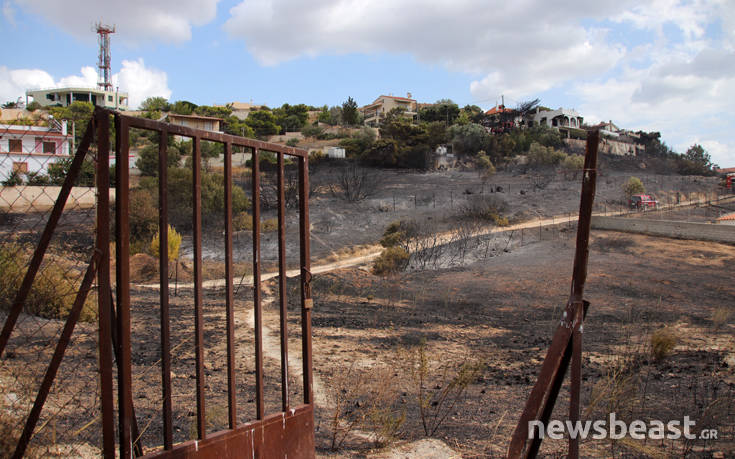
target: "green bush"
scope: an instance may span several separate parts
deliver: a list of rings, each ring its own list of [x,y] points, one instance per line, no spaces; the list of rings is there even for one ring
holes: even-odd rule
[[[472,220],[483,220],[495,222],[497,226],[507,226],[508,222],[507,218],[500,215],[507,209],[507,203],[503,200],[493,195],[471,196],[463,206],[460,206],[458,216],[460,218]]]
[[[324,132],[323,128],[322,128],[317,125],[307,124],[301,129],[301,133],[306,137],[310,137],[317,138],[323,134]]]
[[[268,232],[277,231],[278,229],[278,222],[277,218],[269,218],[271,219],[266,219],[261,221],[260,224],[262,233],[263,232]]]
[[[132,242],[139,241],[145,241],[146,245],[150,240],[153,234],[157,231],[159,214],[158,207],[158,194],[146,189],[137,188],[130,191],[129,214],[129,218],[130,238]]]
[[[410,255],[405,249],[398,247],[389,247],[385,249],[375,261],[373,267],[373,273],[377,275],[386,275],[396,273],[404,270],[407,266],[409,261]]]
[[[51,319],[65,319],[71,310],[81,283],[81,272],[64,263],[60,257],[58,260],[44,262],[36,276],[24,306],[24,312],[41,317]],[[15,244],[9,244],[0,248],[0,299],[0,310],[9,310],[25,275],[26,271],[27,261],[30,257],[30,251],[26,250]],[[79,321],[90,322],[95,320],[97,316],[95,296],[90,291],[82,308]]]
[[[546,147],[537,142],[533,142],[530,147],[528,153],[528,161],[530,166],[535,167],[540,167],[557,166],[563,163],[567,156],[565,153],[552,147]]]
[[[253,227],[251,214],[247,212],[242,212],[233,217],[233,227],[235,231],[252,231]],[[263,220],[260,221],[261,232],[269,232],[278,230],[278,222],[277,218],[272,218]]]
[[[623,187],[623,192],[625,197],[629,199],[632,195],[641,194],[645,193],[645,188],[641,180],[636,177],[630,177]]]
[[[7,179],[2,182],[3,186],[11,187],[18,186],[23,184],[23,175],[19,172],[14,170],[8,175]]]

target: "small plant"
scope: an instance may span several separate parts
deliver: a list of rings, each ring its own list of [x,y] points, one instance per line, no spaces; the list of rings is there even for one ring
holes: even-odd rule
[[[399,391],[396,390],[398,374],[392,368],[385,366],[374,368],[367,372],[361,372],[355,369],[354,364],[347,369],[337,370],[330,386],[330,398],[332,403],[329,423],[330,439],[330,450],[337,451],[352,433],[358,433],[358,429],[365,429],[361,436],[368,436],[377,447],[387,446],[398,438],[406,417],[405,411],[397,402]]]
[[[252,231],[253,227],[252,215],[246,212],[241,212],[233,218],[233,227],[235,231]],[[278,222],[277,218],[273,218],[269,219],[261,220],[260,227],[262,232],[270,232],[278,230]]]
[[[426,348],[426,342],[422,340],[412,356],[412,376],[415,383],[417,385],[419,412],[424,431],[427,436],[433,436],[438,430],[446,418],[453,410],[455,406],[462,398],[468,386],[477,380],[485,366],[483,362],[471,360],[467,360],[457,367],[445,362],[452,361],[443,358],[443,356],[436,356],[436,362],[430,358]]]
[[[4,182],[3,180],[1,185],[10,187],[22,185],[23,183],[23,174],[13,169]]]
[[[409,263],[410,255],[406,250],[400,247],[389,247],[385,249],[375,261],[373,267],[373,273],[377,275],[387,275],[399,272],[405,269]]]
[[[168,260],[174,260],[178,258],[182,237],[171,225],[168,225],[167,235],[168,251]],[[157,232],[153,237],[151,241],[150,248],[151,254],[156,257],[159,257],[160,237],[160,232]]]
[[[662,361],[671,354],[678,342],[678,338],[674,331],[670,328],[667,327],[656,330],[651,337],[651,351],[655,360]]]
[[[299,139],[294,137],[289,139],[288,139],[286,143],[287,146],[295,147],[296,146],[299,144]]]
[[[507,205],[503,199],[493,195],[473,196],[468,198],[467,203],[460,207],[457,217],[469,220],[482,220],[491,221],[500,226],[508,226],[508,219],[501,216],[507,207]]]
[[[730,321],[733,316],[733,311],[725,307],[719,307],[713,311],[711,319],[713,324],[715,328],[719,329],[725,325]]]
[[[277,218],[272,218],[268,219],[262,220],[260,224],[262,233],[263,232],[269,232],[276,231],[278,228],[278,222]]]
[[[252,215],[247,212],[242,212],[233,217],[233,227],[235,231],[240,231],[244,230],[249,231],[253,229],[252,220]]]

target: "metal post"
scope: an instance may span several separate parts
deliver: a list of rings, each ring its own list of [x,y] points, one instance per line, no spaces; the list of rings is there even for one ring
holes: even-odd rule
[[[202,227],[201,204],[201,141],[200,137],[194,137],[193,142],[192,162],[193,172],[193,195],[192,199],[193,209],[193,235],[194,257],[194,296],[195,342],[195,369],[196,377],[197,429],[198,439],[206,439],[206,416],[204,388],[205,384],[205,378],[203,364],[204,357],[203,352],[203,307],[202,278]]]
[[[225,143],[224,156],[225,220],[225,266],[226,288],[226,316],[227,338],[227,370],[228,392],[228,424],[230,429],[235,429],[237,424],[236,379],[235,368],[236,364],[235,360],[234,311],[233,276],[233,235],[232,212],[232,143]]]

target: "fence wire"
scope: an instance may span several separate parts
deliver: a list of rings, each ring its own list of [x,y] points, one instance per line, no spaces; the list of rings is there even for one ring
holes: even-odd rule
[[[93,186],[97,151],[92,147],[87,155],[79,182],[71,193],[19,318],[0,361],[0,457],[12,454],[34,403],[65,323],[80,287],[94,249],[96,192]],[[32,126],[0,125],[0,235],[0,322],[4,322],[21,285],[36,247],[49,218],[72,158],[73,139],[62,124],[52,121]],[[97,367],[97,305],[95,284],[88,295],[26,452],[27,456],[91,457],[100,455],[99,382]]]

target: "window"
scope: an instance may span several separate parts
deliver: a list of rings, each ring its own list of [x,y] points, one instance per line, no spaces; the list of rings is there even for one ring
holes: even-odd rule
[[[22,139],[10,139],[9,142],[9,152],[16,153],[21,153],[22,151]]]
[[[43,153],[51,154],[55,154],[56,152],[56,144],[55,142],[45,141],[47,142],[43,142]]]
[[[26,162],[13,162],[13,172],[25,174],[29,173],[28,172],[28,163]]]
[[[107,101],[109,102],[113,102],[113,97],[112,95],[108,95],[107,97]]]
[[[54,101],[55,99],[55,94],[49,93],[47,93],[45,97],[46,97],[46,99],[50,101]]]

